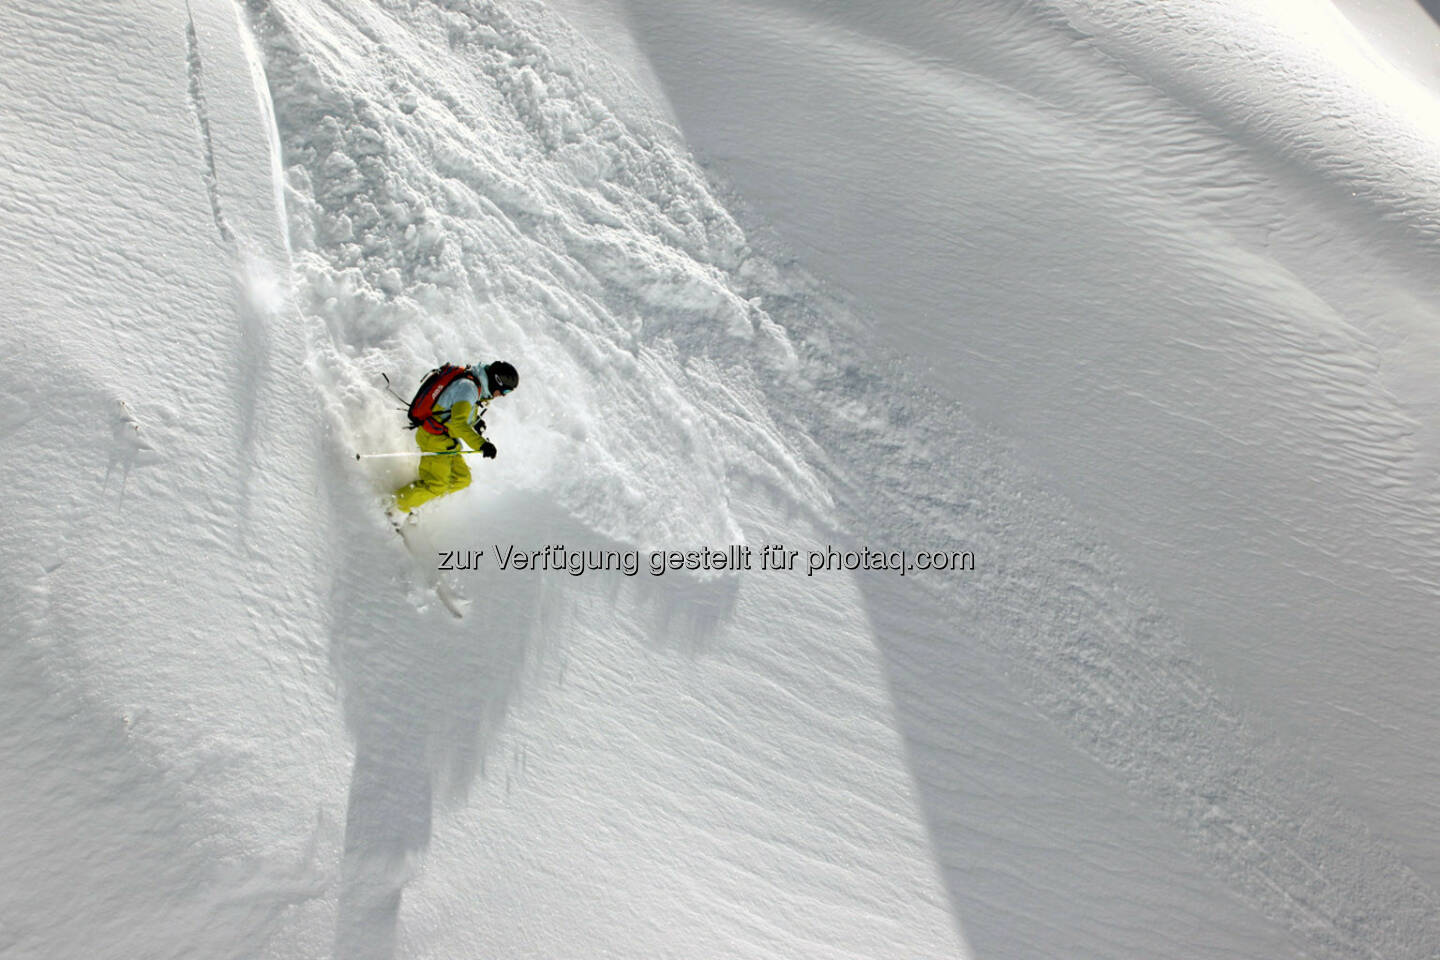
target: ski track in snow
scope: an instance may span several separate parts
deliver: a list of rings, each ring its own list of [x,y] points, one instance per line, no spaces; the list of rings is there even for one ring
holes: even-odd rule
[[[235,235],[227,221],[222,209],[208,109],[205,102],[203,68],[193,12],[187,3],[186,45],[189,82],[189,93],[201,138],[204,157],[204,179],[214,221],[221,238],[227,244],[235,243]]]

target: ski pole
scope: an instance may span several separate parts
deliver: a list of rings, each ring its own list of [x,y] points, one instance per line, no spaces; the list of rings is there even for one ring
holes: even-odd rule
[[[387,374],[382,372],[381,376],[384,380],[387,391],[398,400],[401,404],[405,405],[403,409],[409,409],[409,403],[403,397],[396,393]]]
[[[355,460],[379,458],[390,458],[416,456],[476,455],[482,452],[478,450],[460,450],[431,452],[418,450],[408,452],[356,453]]]

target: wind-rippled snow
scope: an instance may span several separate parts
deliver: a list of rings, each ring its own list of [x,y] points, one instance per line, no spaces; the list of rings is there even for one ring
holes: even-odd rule
[[[6,483],[14,518],[0,533],[6,758],[0,816],[23,825],[0,850],[0,951],[17,956],[186,956],[1430,957],[1438,942],[1427,627],[1435,622],[1433,191],[1436,141],[1421,89],[1374,57],[1327,5],[1136,4],[616,3],[546,5],[468,0],[406,4],[211,1],[130,12],[20,1],[0,10],[4,310]],[[428,508],[412,539],[437,549],[823,547],[974,551],[973,574],[610,576],[474,571],[455,582],[474,601],[466,621],[449,617],[379,512],[414,462],[352,458],[411,444],[380,373],[406,388],[438,361],[495,358],[519,365],[523,387],[487,414],[500,458],[476,463],[472,489]]]

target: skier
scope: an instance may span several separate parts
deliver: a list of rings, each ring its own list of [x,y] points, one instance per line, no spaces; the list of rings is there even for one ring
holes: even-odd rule
[[[514,366],[503,360],[484,365],[465,366],[445,365],[431,372],[422,383],[409,409],[417,445],[423,451],[417,480],[395,491],[392,512],[402,515],[431,500],[465,488],[470,484],[471,475],[462,453],[461,442],[490,460],[496,456],[496,447],[483,436],[485,425],[481,413],[494,398],[507,395],[518,386],[518,374]]]

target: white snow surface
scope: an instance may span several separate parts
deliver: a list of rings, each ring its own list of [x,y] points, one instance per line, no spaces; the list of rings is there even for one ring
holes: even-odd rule
[[[0,6],[0,474],[9,507],[0,538],[0,957],[66,957],[1428,958],[1440,955],[1440,715],[1435,711],[1440,469],[1440,119],[1419,16],[1348,2],[909,0],[204,1],[115,4],[12,0]],[[499,458],[475,462],[472,488],[425,509],[411,538],[428,550],[484,551],[474,570],[446,575],[471,601],[462,621],[435,599],[431,553],[412,557],[382,518],[384,494],[414,474],[411,459],[354,460],[411,445],[382,372],[406,390],[438,361],[512,359],[523,384],[487,414]],[[494,553],[509,546],[642,551],[747,546],[973,551],[973,572],[619,573],[499,570]]]

